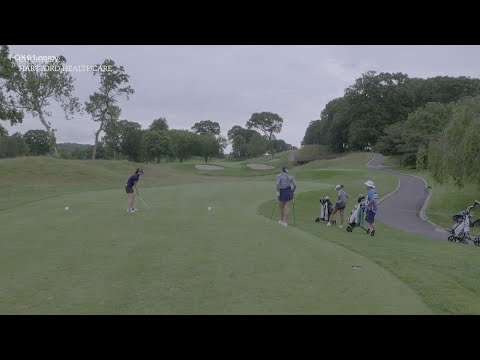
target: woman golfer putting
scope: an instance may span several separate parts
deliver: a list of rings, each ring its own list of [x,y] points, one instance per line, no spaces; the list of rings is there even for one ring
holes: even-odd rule
[[[138,193],[137,184],[140,178],[140,175],[144,173],[144,169],[138,168],[135,172],[134,174],[133,174],[129,177],[125,186],[125,189],[128,196],[128,205],[127,212],[130,213],[137,211],[133,206],[134,199],[135,195],[134,188]]]
[[[341,217],[341,224],[337,227],[342,228],[343,228],[344,218],[344,210],[347,204],[349,197],[349,196],[344,190],[343,185],[336,185],[335,189],[338,193],[338,200],[332,213],[327,224],[327,226],[331,226],[332,224],[332,220],[335,215],[338,211],[340,211]]]
[[[282,168],[282,173],[279,174],[276,181],[277,197],[279,201],[279,206],[281,210],[281,217],[278,223],[283,226],[288,226],[287,222],[288,218],[290,201],[293,199],[294,193],[296,186],[295,178],[290,174],[288,174],[288,168],[285,164]]]

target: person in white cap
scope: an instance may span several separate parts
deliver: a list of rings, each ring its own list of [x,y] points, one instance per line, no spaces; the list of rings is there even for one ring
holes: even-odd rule
[[[327,226],[331,226],[332,224],[332,220],[334,217],[337,211],[340,211],[341,217],[341,224],[337,227],[342,228],[343,228],[344,218],[344,210],[347,204],[349,197],[349,196],[344,190],[344,189],[343,185],[336,185],[335,189],[338,193],[338,200],[332,213],[327,224]]]
[[[366,221],[368,225],[369,229],[368,228],[367,233],[374,237],[375,233],[374,219],[378,209],[378,195],[373,181],[369,180],[365,182],[368,192],[367,197],[365,202],[365,206],[367,207]]]

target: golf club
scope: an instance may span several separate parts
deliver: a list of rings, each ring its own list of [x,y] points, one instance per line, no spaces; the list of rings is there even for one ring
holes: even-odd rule
[[[137,194],[138,196],[141,200],[147,209],[150,210],[150,209],[144,200],[139,193],[137,189]]]
[[[271,217],[271,221],[272,221],[276,206],[277,201],[275,198],[274,202],[274,206]]]

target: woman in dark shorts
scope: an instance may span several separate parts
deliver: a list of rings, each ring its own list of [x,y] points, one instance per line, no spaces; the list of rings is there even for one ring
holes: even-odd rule
[[[277,222],[283,226],[288,226],[287,221],[288,220],[289,206],[290,202],[293,198],[294,192],[296,188],[296,184],[295,179],[292,175],[288,174],[288,168],[285,164],[282,168],[282,172],[277,177],[276,185],[277,193],[277,197],[279,201],[280,205],[281,213],[281,219]]]
[[[125,186],[125,189],[128,196],[128,205],[127,212],[129,213],[137,211],[133,206],[134,199],[135,195],[134,188],[137,189],[137,184],[140,178],[140,175],[144,173],[144,169],[138,168],[135,172],[134,174],[133,174],[129,177]]]
[[[347,204],[349,197],[349,195],[344,191],[343,186],[344,185],[336,185],[335,189],[338,193],[338,200],[327,224],[327,226],[331,226],[332,224],[331,222],[337,211],[340,211],[341,217],[341,224],[337,227],[342,228],[343,228],[344,218],[344,210]]]

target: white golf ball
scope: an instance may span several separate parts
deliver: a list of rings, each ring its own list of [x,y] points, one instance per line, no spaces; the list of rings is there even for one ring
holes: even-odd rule
[[[68,206],[66,207],[65,208],[66,211],[70,209],[69,208]]]
[[[212,209],[212,207],[208,207],[208,210],[211,211]]]

